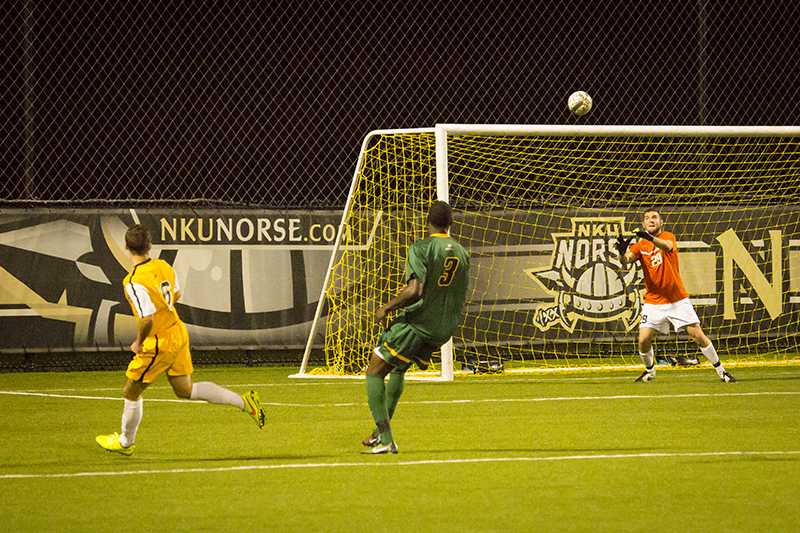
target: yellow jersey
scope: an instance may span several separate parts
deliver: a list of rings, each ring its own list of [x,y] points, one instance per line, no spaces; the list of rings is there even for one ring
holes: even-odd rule
[[[166,262],[160,259],[148,259],[136,265],[123,281],[124,292],[134,314],[138,318],[152,317],[153,327],[150,336],[156,336],[163,333],[178,324],[183,324],[175,309],[175,294],[181,291],[173,268]]]

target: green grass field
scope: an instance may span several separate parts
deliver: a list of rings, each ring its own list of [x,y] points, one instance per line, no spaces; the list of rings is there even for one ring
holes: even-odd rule
[[[397,456],[360,455],[360,440],[372,429],[362,381],[291,380],[286,377],[294,368],[207,368],[196,371],[195,380],[212,380],[238,390],[256,388],[268,406],[268,426],[260,432],[246,415],[222,406],[175,401],[164,378],[148,390],[134,457],[106,453],[93,442],[96,434],[118,431],[122,402],[118,399],[122,372],[0,374],[0,518],[6,531],[576,531],[798,531],[800,524],[800,366],[732,369],[740,382],[723,385],[710,368],[660,371],[656,382],[634,385],[635,371],[460,378],[452,383],[408,383],[393,425],[400,452]],[[41,395],[8,394],[23,390]]]

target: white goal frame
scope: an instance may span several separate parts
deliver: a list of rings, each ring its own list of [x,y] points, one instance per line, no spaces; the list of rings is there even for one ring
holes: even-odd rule
[[[800,137],[800,126],[709,126],[687,125],[676,126],[664,125],[539,125],[505,124],[438,124],[433,128],[387,129],[370,131],[364,138],[344,209],[325,275],[318,303],[309,333],[300,370],[290,378],[312,378],[363,379],[363,376],[348,376],[313,374],[308,373],[308,364],[313,345],[313,340],[318,330],[326,293],[331,280],[330,274],[341,245],[347,214],[352,203],[354,189],[365,158],[365,154],[370,140],[377,136],[396,134],[435,133],[435,146],[437,199],[449,202],[448,141],[449,136],[467,135],[498,136],[609,137],[624,136],[647,137],[790,137]],[[452,381],[454,377],[454,350],[452,339],[441,347],[441,373],[437,378],[420,378],[435,381]]]

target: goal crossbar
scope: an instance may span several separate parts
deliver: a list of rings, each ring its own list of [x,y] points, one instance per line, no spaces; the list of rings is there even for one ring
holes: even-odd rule
[[[556,125],[492,124],[444,124],[436,124],[435,130],[438,134],[500,136],[549,136],[560,137],[583,136],[608,137],[622,136],[641,137],[775,137],[800,136],[800,126],[711,126],[689,125],[676,126],[660,125],[579,125],[570,126]]]

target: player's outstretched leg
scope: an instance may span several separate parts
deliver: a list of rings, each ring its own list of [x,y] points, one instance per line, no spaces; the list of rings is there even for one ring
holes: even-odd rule
[[[692,324],[686,328],[687,334],[698,346],[700,350],[709,362],[711,362],[717,374],[721,381],[729,383],[737,381],[723,366],[712,342],[704,333],[699,324]]]
[[[143,401],[141,395],[148,385],[137,381],[128,380],[123,388],[124,406],[121,421],[121,433],[115,433],[97,436],[95,440],[97,444],[108,451],[130,456],[134,453],[136,434],[143,415]]]
[[[385,400],[387,409],[388,419],[392,421],[397,404],[404,390],[404,381],[405,371],[394,369],[389,374],[389,378],[385,384]],[[368,437],[362,440],[362,445],[368,447],[372,447],[380,443],[380,430],[376,427]]]
[[[384,378],[392,370],[392,366],[373,353],[366,375],[368,404],[379,434],[379,442],[372,447],[368,453],[378,454],[397,453],[397,447],[393,440],[386,401],[386,389]]]
[[[247,413],[255,422],[260,430],[265,425],[266,417],[257,392],[253,391],[240,395],[213,382],[201,382],[193,383],[189,375],[182,376],[169,376],[170,383],[176,395],[181,398],[206,401],[210,403],[228,405],[232,406]]]

